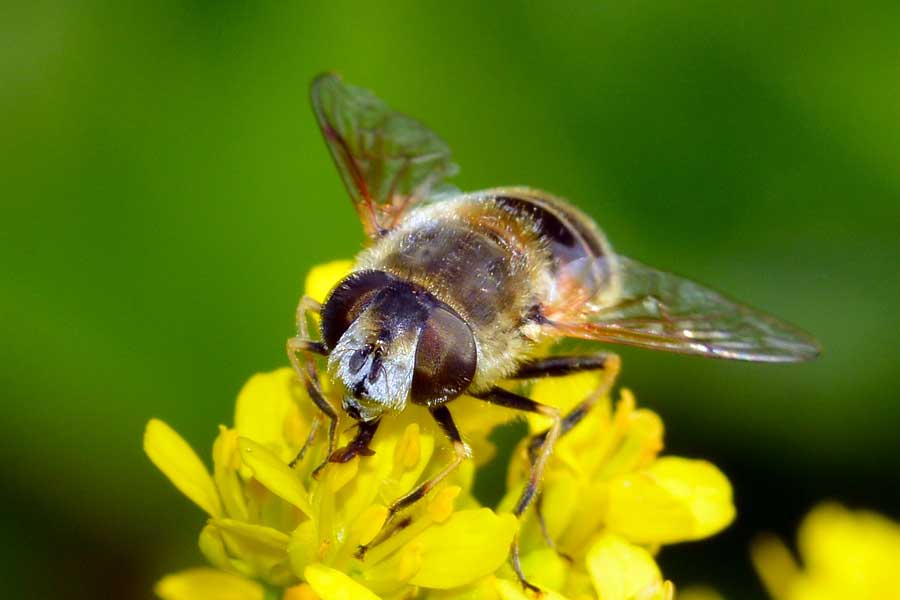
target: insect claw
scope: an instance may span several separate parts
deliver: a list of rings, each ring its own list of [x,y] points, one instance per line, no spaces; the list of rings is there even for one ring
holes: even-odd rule
[[[311,475],[314,480],[319,481],[321,474],[324,469],[330,462],[326,461],[314,469]]]
[[[545,592],[538,587],[532,584],[526,580],[522,579],[520,581],[526,593],[532,593],[534,598],[539,599],[543,598],[545,596]]]
[[[525,592],[529,592],[534,595],[534,598],[539,599],[544,597],[544,591],[527,580],[522,570],[520,560],[519,554],[518,539],[515,539],[511,548],[511,564],[516,575]]]

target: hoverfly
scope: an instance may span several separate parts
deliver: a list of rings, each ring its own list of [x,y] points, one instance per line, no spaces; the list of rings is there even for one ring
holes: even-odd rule
[[[804,332],[686,279],[654,269],[615,253],[603,232],[580,210],[549,193],[524,187],[505,187],[463,194],[445,182],[458,171],[445,142],[419,122],[394,111],[368,91],[344,83],[337,75],[323,74],[311,86],[312,106],[328,147],[369,239],[367,247],[357,256],[354,271],[335,286],[323,305],[305,296],[297,308],[298,335],[287,341],[288,354],[309,395],[329,421],[328,462],[343,462],[372,452],[367,448],[383,415],[412,403],[425,406],[452,444],[455,456],[448,466],[391,505],[391,516],[423,497],[470,455],[451,416],[450,402],[464,393],[501,406],[548,416],[553,425],[530,441],[531,473],[514,513],[520,517],[533,501],[555,441],[578,423],[605,389],[591,395],[567,414],[497,386],[503,380],[559,376],[583,370],[604,370],[603,386],[610,387],[619,363],[615,354],[601,353],[585,356],[534,356],[547,340],[577,338],[725,359],[767,362],[794,362],[817,357],[817,343]],[[343,390],[342,407],[333,406],[321,391],[314,355],[327,356],[328,372]],[[347,446],[336,450],[338,410],[359,422],[355,437]],[[309,336],[308,314],[319,313],[321,328],[318,340]],[[521,577],[515,543],[511,557]]]

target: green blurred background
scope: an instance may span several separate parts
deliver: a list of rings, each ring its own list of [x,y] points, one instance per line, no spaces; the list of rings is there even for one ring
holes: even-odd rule
[[[317,262],[352,255],[363,241],[360,229],[308,109],[307,83],[320,70],[335,69],[443,133],[463,170],[455,182],[465,189],[523,183],[555,191],[592,213],[621,252],[714,285],[814,331],[826,350],[818,363],[761,367],[626,350],[622,382],[666,419],[669,451],[713,459],[733,478],[740,517],[727,532],[711,541],[667,548],[660,556],[665,572],[679,584],[709,582],[735,599],[763,597],[747,558],[748,539],[765,528],[790,536],[800,516],[821,497],[900,514],[900,412],[896,341],[900,326],[900,4],[893,2],[819,3],[756,1],[554,3],[410,2],[35,2],[0,7],[0,265],[3,509],[0,513],[0,576],[6,597],[147,598],[160,574],[202,562],[195,541],[204,517],[154,470],[140,450],[142,428],[151,415],[166,419],[206,457],[218,422],[230,422],[235,394],[249,374],[286,364],[283,348],[306,269]]]

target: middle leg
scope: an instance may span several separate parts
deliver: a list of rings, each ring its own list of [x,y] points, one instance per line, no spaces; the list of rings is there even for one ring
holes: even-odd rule
[[[360,546],[356,553],[357,558],[363,558],[369,547],[379,544],[392,534],[392,524],[397,514],[423,498],[462,464],[462,462],[471,456],[471,452],[468,446],[464,443],[448,408],[444,405],[429,409],[431,414],[451,443],[454,455],[452,460],[436,474],[393,502],[388,508],[388,516],[380,532],[372,542],[365,546]]]

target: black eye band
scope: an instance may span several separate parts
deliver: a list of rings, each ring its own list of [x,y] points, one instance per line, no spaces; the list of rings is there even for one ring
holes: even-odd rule
[[[373,299],[377,292],[397,280],[393,276],[381,271],[359,271],[348,276],[331,292],[323,307],[321,315],[322,338],[328,350],[333,350],[339,339],[369,302]]]
[[[475,374],[477,363],[477,353],[474,339],[471,329],[458,315],[444,307],[434,307],[420,333],[417,345],[411,395],[413,402],[432,406],[440,404],[458,396],[471,384]]]

